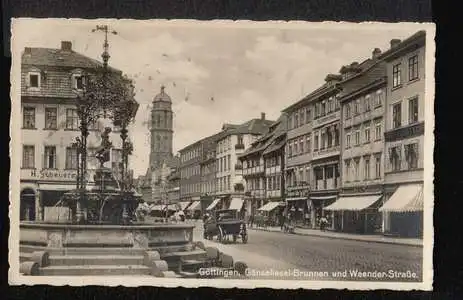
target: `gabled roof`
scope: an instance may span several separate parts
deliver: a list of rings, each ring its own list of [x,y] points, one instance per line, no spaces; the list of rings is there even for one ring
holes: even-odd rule
[[[98,68],[102,68],[104,64],[96,60],[76,52],[72,50],[67,50],[65,51],[60,49],[46,48],[26,48],[22,55],[22,65],[45,66],[53,66],[75,68],[93,69]],[[115,72],[122,73],[122,71],[116,69],[108,66],[109,69]]]
[[[241,158],[252,154],[256,154],[260,152],[265,152],[268,147],[274,143],[276,139],[286,132],[287,121],[285,120],[287,119],[284,113],[280,118],[269,127],[269,131],[263,136],[259,139],[248,149],[240,156]]]
[[[238,126],[229,132],[232,134],[264,134],[268,129],[274,122],[274,121],[269,120],[257,119],[253,119],[251,120],[246,122]]]

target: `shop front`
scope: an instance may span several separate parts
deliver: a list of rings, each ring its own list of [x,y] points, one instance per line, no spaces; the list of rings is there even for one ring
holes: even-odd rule
[[[390,186],[386,187],[386,192],[383,204],[378,210],[383,214],[383,230],[386,235],[389,235],[405,237],[415,237],[422,238],[423,232],[423,210],[424,204],[423,184],[406,184],[395,186]]]
[[[38,210],[37,209],[39,205],[39,195],[36,188],[36,185],[29,185],[25,186],[21,186],[20,199],[20,221],[33,221],[37,219],[37,214]]]
[[[326,193],[322,194],[318,193],[310,195],[309,199],[310,201],[310,209],[309,213],[310,223],[311,228],[319,228],[319,222],[321,217],[324,216],[328,219],[328,223],[332,226],[329,227],[333,228],[334,224],[333,220],[334,218],[332,212],[328,211],[324,211],[324,208],[330,205],[336,201],[337,197],[337,191],[329,194]]]
[[[361,234],[370,234],[379,233],[381,230],[381,213],[378,212],[378,206],[382,197],[382,193],[378,193],[374,194],[348,194],[340,195],[337,201],[324,208],[324,211],[331,212],[333,219],[332,229],[337,231]]]

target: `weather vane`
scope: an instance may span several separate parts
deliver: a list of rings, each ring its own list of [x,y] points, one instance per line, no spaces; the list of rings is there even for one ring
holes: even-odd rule
[[[103,47],[104,50],[102,56],[103,62],[105,67],[107,67],[109,58],[110,58],[109,52],[108,33],[110,33],[115,35],[119,34],[115,31],[110,31],[109,26],[107,25],[97,25],[96,28],[92,29],[92,32],[100,31],[104,32],[105,36]]]

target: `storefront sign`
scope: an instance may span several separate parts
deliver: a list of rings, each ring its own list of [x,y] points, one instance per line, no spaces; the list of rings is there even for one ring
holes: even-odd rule
[[[77,178],[77,171],[73,170],[51,170],[43,169],[41,170],[21,170],[21,179],[25,180],[43,180],[64,181],[75,181]]]
[[[419,136],[424,134],[424,122],[423,122],[410,126],[401,128],[390,131],[385,133],[385,139],[387,142],[391,142]]]

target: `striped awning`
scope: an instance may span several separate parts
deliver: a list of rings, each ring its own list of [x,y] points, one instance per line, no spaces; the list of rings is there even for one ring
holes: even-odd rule
[[[229,208],[231,210],[241,210],[243,205],[243,199],[239,198],[232,198],[231,201]]]
[[[218,198],[214,200],[206,209],[207,210],[211,210],[215,208],[220,201],[222,199]]]
[[[332,204],[324,208],[325,210],[336,211],[360,211],[365,209],[369,207],[379,200],[382,195],[374,195],[362,196],[358,195],[360,196],[355,196],[341,197],[336,201]]]
[[[378,211],[393,212],[406,212],[423,211],[423,186],[420,184],[408,184],[399,186],[391,197]]]
[[[303,200],[307,200],[307,197],[294,197],[292,198],[286,198],[286,201],[296,201]]]
[[[180,206],[180,210],[184,210],[189,206],[191,202],[185,201],[183,202],[179,202],[178,205]]]
[[[201,202],[199,201],[195,201],[186,209],[189,211],[191,211],[200,210],[201,204]]]
[[[270,202],[257,209],[260,211],[271,211],[273,210],[280,205],[280,202]]]

